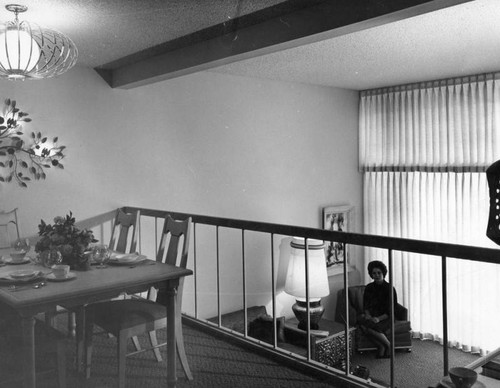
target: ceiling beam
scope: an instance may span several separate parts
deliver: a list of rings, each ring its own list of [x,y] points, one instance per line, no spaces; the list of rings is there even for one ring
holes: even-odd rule
[[[355,32],[467,2],[472,0],[328,0],[307,8],[301,9],[254,24],[244,23],[239,27],[237,19],[233,20],[230,32],[215,36],[207,30],[208,39],[198,39],[188,45],[175,48],[168,43],[154,47],[94,69],[113,88],[132,88],[205,70],[242,60]],[[228,27],[220,24],[218,31],[228,31]],[[204,35],[202,31],[197,33],[198,37]]]

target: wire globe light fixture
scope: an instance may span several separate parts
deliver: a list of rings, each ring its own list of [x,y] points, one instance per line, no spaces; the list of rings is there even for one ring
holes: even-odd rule
[[[0,24],[0,78],[13,80],[36,79],[48,78],[62,74],[74,66],[78,56],[78,50],[70,38],[54,30],[43,28],[33,23],[18,20],[18,14],[28,11],[26,6],[15,4],[9,4],[4,7],[15,14],[15,20]]]

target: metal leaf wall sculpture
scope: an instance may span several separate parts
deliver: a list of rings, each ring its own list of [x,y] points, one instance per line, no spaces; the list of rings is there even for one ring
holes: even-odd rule
[[[53,167],[64,169],[64,167],[61,161],[64,157],[65,146],[59,146],[57,137],[50,140],[39,132],[32,132],[29,135],[24,132],[20,123],[24,122],[26,123],[31,122],[28,113],[22,111],[18,108],[15,100],[6,99],[3,111],[0,117],[0,182],[16,182],[22,187],[27,187],[27,183],[33,180],[46,179],[45,169]]]

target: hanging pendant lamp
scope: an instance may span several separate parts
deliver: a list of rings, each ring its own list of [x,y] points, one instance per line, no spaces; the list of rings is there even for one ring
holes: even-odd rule
[[[27,11],[27,7],[15,4],[9,4],[4,7],[15,14],[14,21],[0,24],[0,78],[13,80],[36,79],[48,78],[62,74],[74,66],[78,56],[78,51],[71,39],[60,33],[50,29],[42,28],[37,25],[18,20],[18,14]]]

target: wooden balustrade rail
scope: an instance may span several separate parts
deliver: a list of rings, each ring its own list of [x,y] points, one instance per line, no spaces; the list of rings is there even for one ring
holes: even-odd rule
[[[443,343],[448,343],[447,283],[447,258],[451,258],[500,264],[500,249],[496,249],[419,240],[356,233],[332,231],[321,229],[279,224],[267,223],[178,212],[123,206],[125,212],[140,210],[142,217],[152,217],[158,219],[169,215],[175,219],[184,219],[190,216],[194,224],[210,225],[216,227],[217,251],[217,259],[218,261],[219,228],[230,228],[242,231],[242,256],[245,261],[244,235],[245,231],[250,231],[266,233],[271,235],[271,245],[273,245],[273,235],[295,236],[326,241],[340,242],[352,245],[385,249],[387,250],[389,275],[392,273],[394,251],[409,252],[434,256],[436,260],[441,260],[441,276],[443,307]],[[443,372],[446,376],[448,372],[448,347],[443,345]],[[347,365],[344,378],[351,382],[352,376],[348,373],[350,361],[349,356],[349,343],[346,347],[346,360]],[[344,260],[344,289],[349,284],[346,260]],[[391,387],[394,387],[394,358],[391,358],[391,371],[390,375]],[[276,287],[273,280],[272,288],[273,312],[275,310]],[[270,259],[274,274],[275,257],[273,248]],[[245,282],[243,282],[244,294],[244,310],[246,313],[246,295]],[[220,326],[220,299],[218,294],[217,306],[219,313],[219,328]],[[483,364],[495,356],[490,354],[482,360]],[[309,340],[307,361],[311,361],[310,344]],[[348,336],[349,322],[346,321],[346,339]],[[219,278],[217,278],[217,291],[219,295]],[[467,367],[477,368],[476,362]],[[247,327],[247,317],[245,312],[244,322]],[[196,236],[195,238],[195,263],[196,261]],[[347,293],[345,293],[346,298],[345,305],[348,306]],[[388,282],[393,286],[391,275]],[[245,329],[244,337],[248,337]],[[245,272],[242,278],[246,278]],[[500,354],[496,350],[495,355]]]

